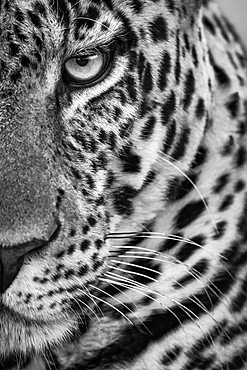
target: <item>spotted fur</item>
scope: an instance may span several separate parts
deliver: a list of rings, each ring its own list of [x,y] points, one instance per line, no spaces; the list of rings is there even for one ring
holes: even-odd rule
[[[246,81],[246,55],[239,38],[213,0],[2,0],[0,4],[0,226],[0,368],[6,370],[12,368],[74,370],[165,370],[238,370],[246,368],[247,356],[247,247],[247,155],[246,136],[247,104]],[[101,77],[83,84],[68,73],[67,62],[82,58],[82,67],[86,55],[106,59]]]

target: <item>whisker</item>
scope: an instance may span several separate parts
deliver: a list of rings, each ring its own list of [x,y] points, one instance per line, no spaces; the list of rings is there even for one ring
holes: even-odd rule
[[[152,290],[143,285],[143,289],[138,283],[138,288],[145,291],[149,291],[149,292],[157,294],[163,298],[165,298],[169,300],[179,306],[185,313],[196,325],[202,333],[204,333],[201,327],[197,321],[198,321],[201,322],[200,318],[192,311],[185,306],[183,305],[179,302],[171,298],[170,298],[163,294],[158,293],[156,290]],[[114,284],[117,284],[121,286],[137,292],[137,293],[142,294],[148,297],[153,300],[157,303],[163,306],[170,312],[174,315],[179,322],[182,329],[183,328],[184,330],[184,327],[179,319],[170,308],[164,305],[159,301],[150,296],[149,296],[145,293],[136,289],[136,284],[134,287],[130,285],[126,284],[121,283],[123,282],[114,281]],[[217,323],[217,322],[208,311],[200,302],[200,304],[192,299],[189,299],[203,309],[207,314],[209,314],[212,319]],[[207,331],[211,342],[215,348],[215,344],[213,339],[208,329]],[[101,279],[104,280],[109,283],[108,279]],[[111,277],[110,281],[113,282],[112,278]],[[196,321],[192,318],[195,317]],[[186,336],[188,335],[185,332]]]
[[[101,323],[101,321],[97,314],[93,309],[94,308],[92,308],[84,302],[78,299],[78,301],[82,304],[90,311],[91,311],[96,318],[99,323]],[[91,298],[90,296],[89,298]]]
[[[197,326],[201,329],[199,325],[196,321],[194,321],[193,317],[197,319],[196,320],[200,322],[200,318],[192,311],[188,308],[176,300],[173,299],[163,294],[161,294],[155,290],[151,291],[151,292],[156,294],[162,297],[163,298],[165,298],[179,306]],[[144,289],[146,291],[148,291],[148,289],[146,289],[146,285]],[[139,289],[141,289],[140,286]],[[166,307],[167,309],[167,306]]]
[[[138,233],[140,232],[123,232],[125,233],[119,232],[120,233],[114,232],[116,233],[110,233],[107,235],[107,239],[122,239],[126,238],[135,237],[140,234]]]
[[[112,286],[113,287],[115,287],[113,288],[119,291],[119,293],[120,293],[126,297],[127,297],[128,300],[133,303],[134,307],[137,309],[138,309],[137,305],[135,303],[126,293],[122,291],[114,285],[114,281],[113,283],[108,282],[108,284]],[[144,323],[133,311],[129,309],[129,310],[137,319],[145,328],[148,332],[152,335],[152,334]],[[99,278],[99,280],[105,281],[107,281],[103,279],[105,278]],[[122,304],[123,306],[123,303]]]
[[[109,306],[113,309],[115,310],[123,316],[127,321],[133,325],[132,321],[124,314],[117,308],[112,305],[108,302],[92,294],[91,294],[94,299],[96,299]],[[116,298],[112,296],[106,292],[99,288],[90,284],[90,286],[94,289],[101,291],[101,293],[102,293],[108,296],[113,299],[115,299],[118,303],[122,305],[127,309],[128,309],[132,312],[128,307]]]
[[[186,272],[192,274],[193,277],[202,277],[206,279],[210,284],[209,290],[213,292],[217,297],[220,297],[222,293],[216,286],[216,285],[209,280],[206,275],[199,273],[199,272],[183,262],[182,262],[175,257],[174,256],[166,255],[163,253],[156,251],[143,247],[132,246],[131,249],[137,249],[137,251],[134,251],[135,255],[131,256],[130,253],[133,253],[133,251],[129,251],[129,247],[127,247],[128,251],[128,258],[133,257],[134,259],[137,254],[139,259],[140,258],[139,254],[143,255],[144,254],[152,254],[158,257],[161,257],[160,261],[165,262],[169,264],[180,265],[185,271]],[[229,270],[221,263],[220,262],[221,265],[224,269],[232,278],[233,280],[233,277]],[[206,291],[206,293],[212,305],[212,303],[211,299],[207,292]],[[124,249],[127,246],[123,246]],[[118,256],[119,257],[122,255]],[[152,258],[151,256],[150,259]]]
[[[158,236],[153,236],[155,237],[150,236],[150,239],[155,239],[172,240],[181,242],[185,242],[188,244],[194,245],[202,249],[211,254],[217,255],[219,257],[226,260],[228,259],[224,256],[213,250],[208,249],[208,248],[197,243],[192,240],[186,238],[182,238],[177,236],[173,236],[173,235],[171,236],[162,236],[164,237]],[[136,246],[126,245],[122,246],[114,245],[110,247],[113,249],[116,248],[127,248],[125,247],[131,248]],[[142,238],[142,236],[137,236],[137,238]],[[146,249],[148,250],[147,247]]]
[[[184,327],[177,315],[168,307],[164,305],[164,304],[153,297],[142,291],[143,290],[145,291],[149,291],[151,294],[154,293],[152,290],[148,289],[145,285],[141,284],[138,286],[133,287],[128,285],[129,284],[124,284],[121,282],[116,281],[115,283],[125,288],[127,288],[144,296],[157,303],[171,313],[178,321],[182,330],[183,330],[186,336],[187,336],[187,334],[184,329]],[[111,283],[113,281],[111,277],[110,279]],[[141,290],[137,290],[136,287],[140,289],[142,289]],[[108,282],[108,279],[105,279],[106,282]]]
[[[201,285],[208,297],[212,306],[212,302],[211,299],[206,290],[203,284],[195,273],[192,272],[190,267],[179,261],[180,263],[168,261],[164,261],[164,259],[148,256],[143,256],[143,252],[136,252],[142,254],[137,258],[142,259],[151,260],[160,262],[164,262],[168,264],[174,265],[178,265],[178,264],[189,274]],[[136,255],[120,255],[117,257],[128,258],[136,258]],[[172,280],[170,276],[168,278],[177,284],[177,281],[173,279]],[[202,277],[206,277],[205,275],[201,274]],[[195,272],[199,272],[197,270],[193,269]],[[162,276],[164,274],[160,273],[158,273]],[[142,268],[142,266],[139,267]]]
[[[110,26],[108,26],[102,22],[96,20],[88,17],[77,17],[76,20],[87,20],[91,21],[96,24],[98,24],[103,27],[107,30],[111,29],[108,27]]]
[[[185,266],[184,264],[181,264],[183,268],[186,267],[185,271],[188,273],[201,285],[205,292],[211,304],[212,307],[213,305],[211,299],[205,287],[198,277],[197,277],[191,272],[189,267]],[[151,260],[157,260],[163,262],[164,262],[163,260],[150,257],[142,256],[137,257],[139,258]],[[170,279],[173,283],[178,284],[184,289],[188,292],[190,291],[182,285],[178,283],[177,280],[173,279],[169,276],[169,281]],[[208,314],[208,310],[206,310],[206,308],[198,299],[198,301],[203,309],[203,306]],[[163,285],[165,284],[161,281],[156,281],[158,282]],[[138,267],[142,269],[148,269],[141,266]],[[174,264],[169,261],[164,261],[167,263]],[[157,273],[162,276],[163,274],[159,272]],[[173,287],[172,288],[173,290],[177,290]],[[129,257],[134,257],[135,259],[135,256],[131,256]],[[150,271],[156,271],[154,270],[150,269],[152,270]],[[124,255],[123,257],[125,257]],[[131,263],[130,265],[132,265]]]
[[[180,304],[179,303],[163,294],[158,293],[156,290],[152,290],[145,285],[142,284],[132,279],[129,279],[125,277],[119,275],[112,272],[108,272],[105,274],[107,277],[107,274],[112,281],[112,276],[114,276],[114,279],[119,279],[122,284],[123,279],[126,283],[126,288],[133,290],[134,290],[132,286],[140,288],[138,289],[143,289],[152,293],[158,294],[158,295],[178,304]],[[208,310],[202,302],[193,294],[191,297],[188,297],[189,300],[194,303],[204,311],[219,327],[236,348],[236,350],[238,350],[236,346],[234,344],[230,337],[225,330],[217,321]],[[213,305],[210,297],[207,292],[206,288],[203,286],[204,290],[207,295],[212,307],[213,307]],[[182,287],[188,291],[182,284],[178,284]],[[214,346],[214,342],[211,336],[211,342]],[[131,271],[128,271],[129,274],[135,273]],[[117,270],[121,270],[123,269],[114,268]],[[174,279],[170,279],[176,282],[177,283]],[[191,276],[195,277],[193,274]],[[148,276],[145,277],[149,278]],[[201,283],[200,280],[199,283]],[[158,302],[157,299],[156,302]]]
[[[52,370],[49,360],[48,360],[44,351],[40,351],[42,352],[42,356],[44,359],[47,366],[46,369],[48,367],[49,370]],[[51,355],[52,362],[53,360],[53,365],[55,366],[54,360],[53,359]]]
[[[93,302],[96,307],[96,310],[98,310],[102,317],[106,317],[105,316],[103,312],[97,303],[96,301],[95,303],[95,301],[91,295],[91,294],[90,290],[86,287],[84,287],[87,293],[87,297]]]
[[[164,155],[165,154],[160,151],[160,152],[162,155],[161,160],[165,161],[167,163],[172,166],[189,181],[192,185],[199,195],[208,213],[215,229],[218,235],[219,231],[213,217],[211,212],[200,190],[199,189],[190,178],[187,174],[183,172],[180,168],[170,161],[163,157]]]

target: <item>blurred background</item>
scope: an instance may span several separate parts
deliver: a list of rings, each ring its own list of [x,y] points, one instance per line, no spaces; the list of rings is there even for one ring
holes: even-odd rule
[[[247,48],[247,0],[218,0],[218,2],[224,10],[225,13],[235,26],[242,38],[245,43],[245,44]]]

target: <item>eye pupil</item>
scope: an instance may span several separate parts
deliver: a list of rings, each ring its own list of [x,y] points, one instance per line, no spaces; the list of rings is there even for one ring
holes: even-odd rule
[[[86,66],[88,64],[89,60],[88,58],[81,57],[77,57],[76,59],[76,63],[81,67]]]

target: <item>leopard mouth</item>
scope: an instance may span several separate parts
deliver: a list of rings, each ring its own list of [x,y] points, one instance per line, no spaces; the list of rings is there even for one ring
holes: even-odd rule
[[[49,324],[54,324],[58,321],[53,319],[52,319],[48,321],[43,320],[39,318],[38,319],[28,318],[24,315],[21,314],[10,307],[9,307],[2,303],[0,303],[0,319],[1,321],[1,316],[3,316],[3,321],[6,320],[13,320],[27,327],[31,325],[39,326],[43,326]]]

